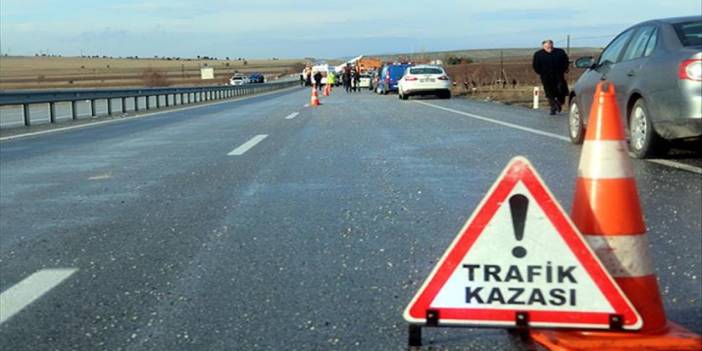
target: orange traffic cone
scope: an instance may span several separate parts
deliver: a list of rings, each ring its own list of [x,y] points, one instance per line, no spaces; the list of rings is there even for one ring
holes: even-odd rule
[[[312,107],[321,105],[321,103],[318,97],[316,86],[313,86],[312,89],[312,93],[310,103],[309,105]]]
[[[702,350],[702,338],[680,326],[666,320],[653,265],[647,250],[646,231],[624,132],[615,96],[614,85],[608,81],[597,85],[581,155],[571,216],[574,223],[584,235],[590,245],[624,293],[635,307],[643,321],[642,329],[634,332],[612,331],[565,331],[535,330],[530,332],[531,339],[551,350]]]

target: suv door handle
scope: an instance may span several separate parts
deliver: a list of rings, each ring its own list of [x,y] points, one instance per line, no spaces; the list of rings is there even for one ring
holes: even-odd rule
[[[630,70],[627,74],[627,76],[632,77],[636,75],[636,72],[634,70]]]

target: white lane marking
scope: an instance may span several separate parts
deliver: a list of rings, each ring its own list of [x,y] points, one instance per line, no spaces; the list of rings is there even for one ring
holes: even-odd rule
[[[238,156],[242,155],[267,137],[268,135],[264,134],[260,134],[255,136],[243,144],[238,147],[227,154],[229,156]]]
[[[88,178],[88,180],[101,180],[110,179],[112,176],[111,172],[107,172],[107,173],[95,175]]]
[[[415,100],[414,102],[430,107],[458,114],[496,124],[502,125],[507,127],[524,131],[564,141],[570,142],[569,138],[564,136],[531,128],[511,123],[505,122],[482,116],[436,105],[422,101]],[[661,165],[698,174],[702,174],[702,168],[693,166],[678,162],[662,159],[645,159],[644,161]]]
[[[304,107],[309,107],[309,103],[308,103],[304,105],[302,106]]]
[[[79,269],[73,268],[63,268],[61,269],[43,269],[36,272],[8,289],[0,294],[0,324],[6,321],[24,308],[69,277]]]
[[[299,112],[294,112],[284,118],[288,120],[293,119],[299,115]]]
[[[687,171],[698,174],[702,175],[702,168],[689,165],[682,163],[664,159],[646,159],[645,161],[681,170]]]
[[[566,141],[571,141],[568,137],[527,127],[511,123],[505,122],[490,118],[445,107],[429,103],[422,101],[415,100],[414,102],[427,106],[446,111],[458,114],[488,122],[504,126],[511,128],[520,130],[539,135],[550,137],[556,139]]]
[[[129,121],[130,120],[139,119],[167,113],[185,111],[198,108],[236,102],[249,99],[270,95],[272,94],[294,90],[299,87],[292,87],[243,97],[239,98],[220,101],[201,103],[194,105],[154,112],[124,117],[116,117],[118,118],[103,121],[93,122],[77,125],[40,131],[0,137],[0,142],[8,140],[53,133],[76,129],[84,128],[106,124]]]

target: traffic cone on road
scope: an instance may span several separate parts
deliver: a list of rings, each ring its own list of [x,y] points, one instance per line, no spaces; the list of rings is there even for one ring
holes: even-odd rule
[[[309,105],[312,107],[318,106],[322,104],[321,103],[318,97],[317,88],[314,86],[313,85],[312,92],[310,103]]]
[[[551,350],[702,350],[702,338],[680,326],[666,320],[665,314],[652,262],[649,256],[645,226],[623,128],[616,100],[614,86],[611,82],[603,82],[597,85],[581,155],[571,217],[599,258],[638,312],[643,322],[641,329],[634,332],[614,331],[569,331],[535,330],[530,332],[531,339]]]

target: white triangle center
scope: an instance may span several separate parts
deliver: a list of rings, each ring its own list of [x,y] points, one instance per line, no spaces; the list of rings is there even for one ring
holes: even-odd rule
[[[574,312],[579,311],[591,312],[614,313],[613,308],[561,236],[527,188],[519,181],[482,232],[431,303],[431,308],[526,310]],[[522,240],[517,240],[508,199],[517,194],[522,194],[529,200]],[[526,256],[516,257],[512,250],[518,246],[525,248]]]

